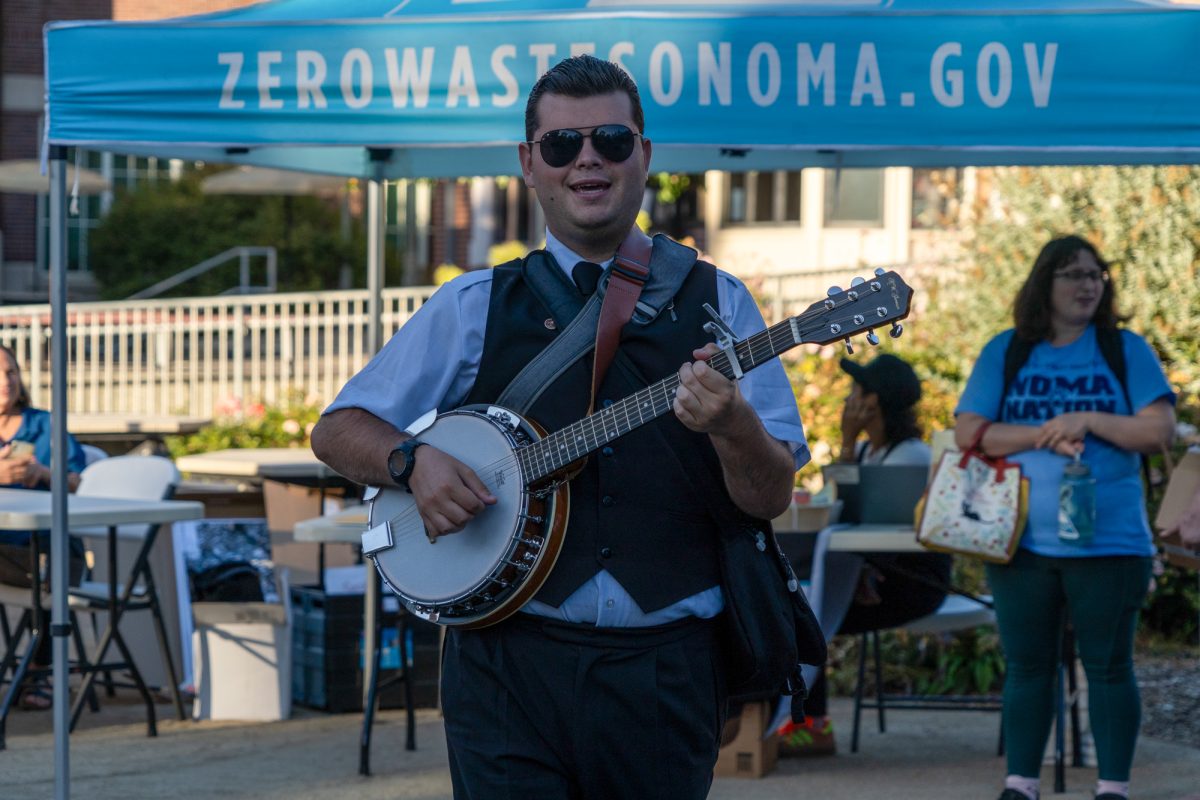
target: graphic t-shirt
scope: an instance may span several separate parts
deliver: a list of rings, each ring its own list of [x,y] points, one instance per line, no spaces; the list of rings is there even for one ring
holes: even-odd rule
[[[1133,409],[1129,408],[1120,383],[1101,354],[1093,325],[1074,342],[1057,347],[1045,342],[1038,343],[1013,381],[1001,404],[1005,351],[1015,331],[1008,330],[992,339],[979,356],[955,413],[973,413],[1001,423],[1037,426],[1062,413],[1093,411],[1125,415],[1134,414],[1161,398],[1175,399],[1155,354],[1141,337],[1129,331],[1122,332],[1127,374],[1126,383]],[[1059,487],[1068,458],[1042,448],[1011,454],[1007,459],[1018,462],[1030,482],[1029,521],[1020,546],[1042,555],[1062,557],[1088,557],[1114,555],[1152,555],[1153,547],[1143,496],[1139,454],[1119,448],[1096,435],[1086,435],[1082,457],[1096,481],[1096,518],[1094,539],[1088,544],[1065,543],[1058,538]]]

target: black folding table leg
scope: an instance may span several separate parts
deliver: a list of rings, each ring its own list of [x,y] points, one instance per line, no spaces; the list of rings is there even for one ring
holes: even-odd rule
[[[158,598],[156,586],[148,563],[143,574],[144,579],[160,652],[167,670],[167,678],[169,682],[171,695],[178,719],[182,721],[186,719],[179,687],[179,679],[176,672],[169,646],[164,622]]]
[[[853,723],[852,731],[851,752],[856,753],[858,749],[862,700],[864,688],[866,657],[868,642],[868,634],[863,632],[860,642],[858,669],[854,700]]]
[[[42,635],[41,631],[32,627],[30,610],[25,610],[19,620],[10,644],[0,665],[0,680],[11,669],[13,673],[11,683],[0,704],[0,750],[5,749],[6,718],[19,693],[20,687]],[[31,635],[30,646],[18,661],[15,645],[28,629]]]
[[[368,567],[366,593],[364,600],[364,647],[368,650],[367,657],[364,661],[365,667],[364,681],[366,688],[364,699],[364,714],[360,740],[360,754],[359,775],[370,776],[370,748],[377,693],[380,658],[380,630],[379,620],[381,608],[381,579],[377,570]]]
[[[885,702],[884,697],[885,693],[882,670],[880,635],[878,630],[873,630],[871,634],[873,643],[873,651],[875,674],[876,698],[879,732],[886,733]]]
[[[408,647],[408,628],[406,611],[401,611],[398,633],[399,637],[399,651],[401,674],[404,687],[406,718],[406,742],[405,749],[409,751],[415,751],[415,714],[412,687],[412,680],[410,654]]]

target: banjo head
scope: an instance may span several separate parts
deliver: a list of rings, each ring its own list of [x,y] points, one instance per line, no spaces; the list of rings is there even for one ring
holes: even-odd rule
[[[529,553],[526,515],[530,514],[526,482],[513,448],[536,432],[513,429],[476,410],[460,409],[439,416],[433,425],[420,433],[420,439],[469,465],[498,500],[483,510],[461,531],[429,541],[412,495],[398,488],[382,490],[372,501],[369,519],[372,528],[388,522],[392,545],[370,554],[384,580],[413,614],[443,624],[474,624],[516,592],[516,585],[542,553]],[[524,568],[512,567],[512,562],[524,564]]]

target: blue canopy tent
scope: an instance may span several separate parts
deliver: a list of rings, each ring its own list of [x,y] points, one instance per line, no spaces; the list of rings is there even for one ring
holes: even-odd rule
[[[51,293],[53,329],[65,329],[64,152],[67,146],[353,175],[368,180],[371,227],[369,259],[377,347],[382,240],[377,203],[384,178],[515,174],[526,92],[547,66],[573,53],[588,52],[619,61],[639,81],[658,171],[749,170],[898,165],[1127,163],[1200,163],[1200,83],[1193,62],[1200,31],[1200,9],[1159,0],[623,0],[279,0],[219,14],[149,22],[61,22],[46,27],[46,143],[51,172]],[[55,464],[54,584],[55,641],[56,798],[67,797],[66,702],[66,580],[65,467]],[[57,453],[66,450],[65,338],[54,337],[53,406]]]
[[[377,177],[486,175],[513,171],[527,90],[547,65],[576,52],[592,52],[621,62],[640,83],[657,167],[669,171],[895,165],[1194,162],[1200,153],[1199,86],[1189,66],[1200,26],[1200,11],[1157,0],[841,0],[718,2],[714,0],[357,0],[283,0],[208,16],[147,22],[52,23],[47,29],[48,139],[50,143]],[[387,152],[372,163],[369,148]]]

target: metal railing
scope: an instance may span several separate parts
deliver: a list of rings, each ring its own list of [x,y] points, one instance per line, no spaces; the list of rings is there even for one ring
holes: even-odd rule
[[[208,416],[227,398],[277,403],[297,391],[327,404],[345,382],[369,361],[367,291],[342,291],[183,299],[73,303],[68,306],[67,343],[68,356],[67,395],[72,413],[105,413]],[[50,308],[45,305],[0,306],[0,341],[16,351],[34,405],[44,408],[50,404]],[[759,298],[768,325],[801,311],[824,295],[830,285],[846,285],[854,270],[842,269],[749,278],[744,281]],[[382,318],[383,342],[433,294],[434,286],[384,290]]]
[[[209,416],[223,399],[233,396],[278,403],[295,390],[329,402],[344,383],[369,360],[367,294],[362,290],[192,299],[75,303],[68,305],[66,337],[68,354],[67,395],[71,412]],[[16,351],[34,405],[44,408],[50,404],[50,309],[47,305],[0,306],[0,341]],[[385,290],[381,322],[385,338],[411,317],[433,292],[433,286]]]
[[[155,297],[188,281],[237,258],[239,262],[239,285],[221,293],[224,294],[244,294],[275,292],[277,285],[277,248],[266,246],[238,246],[227,250],[196,265],[181,271],[130,296],[129,300],[149,299]],[[261,287],[250,284],[250,258],[257,256],[265,257],[266,281]]]

